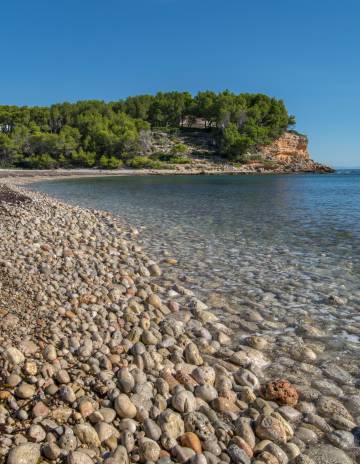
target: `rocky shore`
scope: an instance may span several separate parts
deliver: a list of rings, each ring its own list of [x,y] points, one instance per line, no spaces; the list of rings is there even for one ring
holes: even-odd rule
[[[69,206],[38,193],[29,192],[4,181],[0,191],[0,463],[15,464],[63,463],[76,464],[180,463],[199,464],[347,464],[360,462],[359,440],[360,396],[353,394],[341,401],[337,398],[340,388],[330,381],[319,384],[319,390],[298,388],[286,379],[265,380],[263,370],[270,362],[265,352],[266,342],[261,336],[251,334],[235,348],[231,343],[233,332],[217,318],[212,309],[189,290],[167,277],[167,269],[176,264],[176,257],[169,256],[158,263],[152,261],[137,243],[138,231],[124,226],[112,214]],[[311,363],[315,354],[308,348],[303,354],[303,362]],[[258,320],[256,310],[249,308],[248,322]]]

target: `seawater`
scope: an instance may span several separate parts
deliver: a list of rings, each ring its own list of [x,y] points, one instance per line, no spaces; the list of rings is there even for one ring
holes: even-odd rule
[[[274,361],[268,369],[268,376],[290,375],[299,381],[306,375],[315,379],[328,378],[346,388],[353,389],[359,377],[360,331],[360,171],[353,170],[326,175],[304,174],[291,175],[241,176],[220,175],[212,176],[145,176],[65,179],[36,183],[32,187],[67,202],[84,207],[109,211],[140,230],[140,242],[157,261],[169,255],[178,259],[178,266],[166,267],[166,273],[189,287],[213,308],[225,324],[234,330],[233,344],[241,344],[248,335],[259,335],[268,341],[268,354]],[[309,362],[296,356],[304,346],[311,348],[317,354],[317,360]],[[254,321],[248,315],[248,309],[261,313],[262,321]],[[334,305],[329,299],[332,295],[341,299],[342,305]]]

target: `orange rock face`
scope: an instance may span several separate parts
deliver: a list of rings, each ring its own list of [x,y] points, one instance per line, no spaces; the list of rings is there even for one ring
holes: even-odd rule
[[[298,393],[296,389],[286,380],[281,379],[267,384],[263,388],[262,393],[265,399],[268,400],[277,402],[278,404],[285,405],[293,406],[297,404],[298,400]]]
[[[276,160],[287,163],[288,162],[292,162],[296,160],[301,160],[306,161],[310,160],[310,156],[308,150],[308,142],[307,137],[298,135],[290,132],[287,132],[280,137],[280,138],[276,140],[270,145],[264,146],[261,151],[265,156],[267,158]]]
[[[278,166],[278,172],[333,172],[333,170],[327,166],[318,163],[312,160],[308,151],[308,141],[307,137],[293,132],[285,132],[282,136],[269,145],[264,146],[259,149],[264,159],[270,161],[275,162]]]

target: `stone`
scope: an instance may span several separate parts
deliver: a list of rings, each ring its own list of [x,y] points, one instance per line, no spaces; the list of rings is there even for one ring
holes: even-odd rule
[[[32,424],[29,429],[28,431],[28,435],[30,439],[30,441],[38,442],[42,442],[45,438],[46,437],[46,433],[45,431],[40,425],[36,424]]]
[[[292,463],[293,464],[315,464],[314,460],[309,457],[309,456],[301,454],[300,454],[296,456]]]
[[[111,437],[119,438],[120,435],[117,429],[111,425],[105,422],[99,422],[95,425],[95,429],[98,435],[100,442],[102,443],[107,440]]]
[[[71,433],[64,433],[59,439],[59,446],[64,450],[67,452],[74,451],[77,447],[77,440],[71,429]]]
[[[250,464],[251,462],[251,458],[247,455],[245,451],[236,445],[231,443],[227,450],[228,453],[232,461],[236,464]]]
[[[49,409],[42,401],[38,401],[34,406],[32,410],[32,413],[33,417],[47,417],[49,413]]]
[[[349,420],[352,420],[352,417],[347,410],[343,404],[335,398],[322,396],[319,399],[316,404],[318,412],[322,415],[326,417],[330,417],[335,415],[339,415]]]
[[[76,396],[74,391],[71,386],[67,385],[63,385],[60,389],[60,395],[64,402],[73,403],[76,401]]]
[[[17,388],[15,392],[15,394],[18,398],[23,399],[27,399],[31,398],[35,395],[36,391],[34,386],[30,384],[23,382]]]
[[[247,369],[240,369],[240,370],[234,373],[234,378],[237,383],[237,384],[250,387],[255,390],[256,390],[260,387],[260,383],[258,379],[254,373]]]
[[[79,406],[78,408],[83,418],[87,418],[89,416],[94,412],[94,408],[93,404],[89,399],[85,398],[84,398],[79,401]]]
[[[139,450],[140,457],[143,462],[149,461],[156,462],[159,458],[160,452],[160,448],[158,444],[154,441],[150,439],[144,439],[140,445]]]
[[[25,361],[25,357],[21,351],[14,347],[8,347],[5,351],[5,356],[10,363],[14,365],[17,365],[22,363]]]
[[[160,309],[162,305],[162,304],[161,300],[159,296],[153,293],[153,294],[150,295],[148,299],[148,303],[154,307],[158,309]]]
[[[217,390],[211,385],[207,384],[202,384],[204,385],[199,385],[195,387],[195,396],[198,397],[207,402],[210,402],[217,398],[218,394]]]
[[[311,429],[305,426],[301,426],[296,430],[295,437],[296,437],[300,440],[306,444],[313,444],[317,443],[318,439],[318,437],[316,433]]]
[[[24,373],[29,376],[35,376],[37,373],[37,366],[35,362],[28,361],[24,363],[23,369]]]
[[[278,412],[288,421],[292,423],[297,423],[301,420],[302,416],[302,414],[296,409],[290,406],[289,406],[284,405],[277,409],[277,413]]]
[[[149,418],[148,418],[144,420],[143,426],[144,430],[147,437],[153,440],[158,441],[160,438],[162,432],[160,427],[156,424],[156,422]]]
[[[196,407],[197,407],[196,402],[196,400],[193,394],[189,391],[184,390],[177,393],[172,397],[172,405],[174,409],[182,413],[187,413],[195,411]]]
[[[11,388],[15,387],[21,383],[22,379],[19,375],[11,373],[8,377],[7,376],[6,382]]]
[[[203,364],[203,360],[200,354],[197,346],[193,343],[188,343],[185,348],[184,353],[184,355],[186,360],[189,364],[193,364],[198,366]]]
[[[256,439],[254,432],[249,419],[240,417],[236,422],[235,425],[235,433],[246,441],[252,449],[255,447]]]
[[[12,449],[9,454],[7,460],[7,464],[38,464],[40,457],[40,445],[33,443],[24,443]]]
[[[92,446],[98,447],[101,443],[98,435],[95,429],[89,424],[84,423],[86,424],[79,424],[74,427],[74,432],[77,438],[84,444],[91,447]]]
[[[262,451],[257,457],[257,461],[255,462],[259,462],[267,464],[279,464],[279,462],[277,458],[272,454],[267,451]]]
[[[48,459],[51,460],[56,460],[60,457],[61,451],[61,450],[57,444],[53,442],[48,442],[43,445],[43,446],[41,450],[43,455]]]
[[[164,432],[171,438],[177,439],[181,435],[185,432],[184,426],[184,422],[179,414],[174,412],[168,408],[167,410],[160,414],[159,419],[159,424],[163,432]]]
[[[287,455],[283,450],[282,448],[277,445],[273,443],[268,443],[270,444],[267,444],[264,450],[275,456],[279,463],[280,464],[288,464],[289,459]]]
[[[111,423],[115,420],[116,416],[116,412],[114,409],[110,408],[100,408],[98,411],[101,415],[105,423]]]
[[[68,373],[65,369],[60,369],[60,370],[56,372],[55,378],[59,384],[68,384],[70,381],[70,377]]]
[[[355,444],[354,435],[350,432],[342,430],[336,430],[326,435],[327,439],[335,446],[342,449],[347,450],[355,447]]]
[[[46,359],[48,361],[53,361],[57,358],[57,354],[56,349],[53,345],[47,345],[44,350],[43,355],[45,360]]]
[[[128,368],[123,368],[119,370],[117,374],[118,381],[121,391],[125,393],[130,393],[133,389],[135,385],[135,381],[134,378],[130,372]]]
[[[59,423],[59,424],[63,424],[67,422],[73,413],[72,409],[66,406],[61,406],[63,407],[59,407],[52,410],[52,414],[51,414],[55,421]]]
[[[311,458],[315,464],[354,464],[351,458],[347,456],[345,452],[331,445],[323,444],[313,446],[306,450],[304,454]]]
[[[74,452],[70,452],[67,458],[67,464],[94,464],[94,461],[86,453],[77,451],[72,451]]]
[[[201,440],[207,440],[213,435],[215,431],[207,416],[200,412],[193,412],[185,415],[184,421],[185,427],[186,432],[192,432],[196,434]]]
[[[270,401],[274,401],[282,405],[294,406],[297,404],[299,397],[297,390],[291,385],[289,381],[285,380],[279,380],[272,382],[268,383],[264,386],[262,390],[262,394],[265,399]]]
[[[255,431],[257,436],[262,439],[267,439],[275,443],[280,444],[287,442],[287,436],[285,427],[281,421],[271,416],[261,416],[257,422]]]
[[[186,432],[185,434],[181,435],[178,439],[179,442],[181,446],[193,449],[195,453],[199,454],[202,453],[202,447],[201,442],[199,438],[195,433],[191,432]]]
[[[212,386],[214,385],[216,376],[214,367],[208,366],[204,366],[204,365],[196,368],[192,371],[191,375],[197,383],[201,385],[208,384]]]
[[[129,464],[129,458],[128,453],[125,447],[123,446],[118,446],[115,451],[114,450],[113,456],[116,461],[117,464]]]
[[[249,444],[241,437],[239,436],[234,436],[231,441],[231,443],[233,443],[240,448],[251,458],[253,457],[253,451]]]
[[[115,399],[114,403],[114,407],[116,411],[120,418],[128,418],[132,419],[136,416],[137,410],[135,406],[126,394],[119,394]]]
[[[213,408],[214,409],[219,412],[224,413],[231,413],[236,414],[240,412],[240,408],[232,401],[227,398],[221,397],[217,397],[219,398],[214,399],[211,404]]]

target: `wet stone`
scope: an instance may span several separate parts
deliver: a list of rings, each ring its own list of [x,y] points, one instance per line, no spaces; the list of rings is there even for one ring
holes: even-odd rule
[[[308,456],[313,460],[315,464],[353,464],[352,459],[343,451],[331,445],[321,444],[323,445],[318,445],[310,448],[304,453]]]
[[[250,464],[251,460],[249,456],[247,455],[245,451],[234,444],[231,444],[227,449],[227,451],[232,461],[236,464]]]

